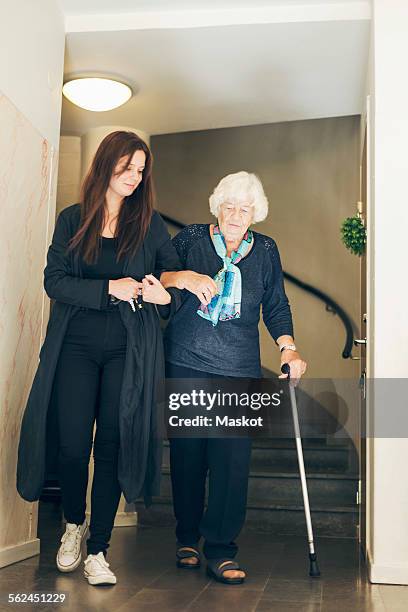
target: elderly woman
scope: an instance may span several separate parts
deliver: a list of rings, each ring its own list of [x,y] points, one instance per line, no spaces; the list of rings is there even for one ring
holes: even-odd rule
[[[285,292],[279,252],[274,239],[249,229],[252,224],[264,220],[268,212],[268,204],[260,180],[253,174],[239,172],[222,178],[210,198],[210,211],[217,219],[216,224],[192,224],[183,229],[173,240],[185,270],[180,272],[164,272],[160,279],[165,287],[176,287],[185,291],[183,303],[171,321],[165,332],[166,376],[174,378],[257,378],[262,376],[258,329],[261,307],[264,323],[281,351],[281,362],[290,364],[291,377],[298,380],[305,371],[306,363],[301,358],[294,345],[291,309]],[[207,561],[207,571],[214,579],[227,584],[238,584],[244,581],[245,573],[234,559],[238,549],[234,541],[240,532],[245,519],[251,446],[251,438],[232,438],[174,438],[170,440],[170,456],[177,543],[177,564],[179,568],[194,569],[200,566],[200,555],[197,547],[201,536],[205,541],[203,551]],[[207,509],[204,513],[205,481],[209,469],[209,493]]]

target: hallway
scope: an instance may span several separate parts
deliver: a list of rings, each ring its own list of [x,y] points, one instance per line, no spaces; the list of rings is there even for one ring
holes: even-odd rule
[[[198,610],[238,612],[253,610],[373,610],[408,611],[408,488],[405,484],[408,461],[408,428],[404,431],[408,361],[408,293],[398,263],[406,260],[408,209],[403,198],[408,174],[407,137],[408,79],[402,69],[408,52],[408,0],[243,0],[173,0],[129,0],[16,0],[4,3],[0,34],[5,53],[0,61],[0,193],[2,288],[0,392],[0,445],[2,449],[0,485],[0,610],[152,610]],[[210,196],[221,177],[244,170],[260,176],[271,210],[254,231],[276,240],[295,324],[293,340],[307,363],[304,402],[299,398],[301,431],[321,580],[309,579],[306,534],[296,446],[285,438],[255,441],[250,470],[246,528],[239,539],[240,561],[249,575],[243,585],[230,588],[207,579],[204,565],[198,573],[176,571],[169,454],[165,445],[161,494],[147,513],[136,503],[139,525],[115,528],[108,559],[119,580],[115,587],[89,588],[80,568],[73,574],[59,574],[54,561],[62,533],[62,509],[57,502],[37,503],[59,487],[56,460],[46,461],[61,444],[55,430],[45,443],[45,418],[33,410],[33,428],[27,437],[36,449],[26,454],[27,482],[37,491],[25,496],[17,485],[20,432],[33,383],[49,328],[66,333],[58,320],[50,325],[50,296],[65,310],[86,307],[68,291],[56,297],[43,290],[43,273],[58,214],[75,203],[88,206],[80,191],[101,141],[115,130],[140,136],[154,156],[155,208],[175,233],[187,224],[218,222],[218,213],[209,207]],[[66,84],[89,79],[126,87],[130,97],[98,109],[85,99],[74,101],[62,94]],[[267,324],[259,321],[260,362],[266,373],[278,373],[285,357],[273,343]],[[65,605],[9,603],[7,593],[67,593]],[[335,424],[320,439],[304,415],[309,410],[312,422],[320,410]],[[89,286],[89,278],[75,278],[64,263],[55,278]],[[157,268],[153,263],[128,275],[137,282]],[[122,495],[118,515],[135,522],[133,503],[129,513]],[[263,280],[272,279],[279,258],[273,256]],[[144,186],[152,175],[146,165],[137,169]],[[254,295],[252,270],[242,296]],[[104,230],[95,216],[95,246]],[[234,347],[228,336],[229,354],[221,365],[227,367]],[[43,406],[50,403],[51,393],[39,394]],[[136,342],[133,355],[146,365]],[[99,103],[111,97],[92,90]],[[48,383],[55,367],[42,369]],[[247,196],[239,203],[241,207],[256,200]],[[110,272],[103,279],[109,295]],[[262,304],[262,316],[274,313]],[[235,351],[245,361],[247,351]]]
[[[247,581],[240,587],[228,587],[215,583],[205,575],[205,562],[198,572],[183,572],[175,568],[173,535],[171,528],[141,527],[137,529],[123,527],[114,529],[108,560],[119,579],[115,587],[90,587],[82,576],[82,564],[74,574],[62,575],[56,568],[54,559],[59,537],[61,516],[59,506],[51,503],[40,503],[39,535],[42,549],[41,555],[1,569],[0,576],[3,588],[0,610],[10,610],[10,605],[5,604],[6,592],[65,592],[68,596],[67,604],[60,605],[48,604],[31,606],[37,611],[62,609],[87,612],[96,609],[109,612],[180,611],[186,610],[220,612],[233,609],[243,612],[290,611],[314,612],[371,611],[401,612],[408,609],[408,587],[372,585],[367,581],[365,566],[359,554],[358,542],[354,539],[317,538],[317,548],[322,575],[317,581],[308,577],[308,561],[305,537],[273,536],[246,530],[240,537],[240,559],[248,573]]]

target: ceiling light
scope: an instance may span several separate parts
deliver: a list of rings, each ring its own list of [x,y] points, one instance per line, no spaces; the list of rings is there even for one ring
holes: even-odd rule
[[[87,110],[98,112],[111,110],[120,106],[129,100],[132,95],[132,91],[128,85],[118,81],[106,78],[86,77],[69,80],[63,85],[63,93],[66,98],[76,105]]]

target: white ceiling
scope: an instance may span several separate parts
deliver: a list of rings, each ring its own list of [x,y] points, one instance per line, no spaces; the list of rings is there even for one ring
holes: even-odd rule
[[[138,128],[153,134],[357,114],[361,112],[365,80],[370,27],[369,14],[344,11],[329,19],[325,13],[321,20],[302,20],[300,16],[307,12],[306,0],[285,0],[285,5],[303,6],[298,19],[246,24],[203,27],[161,27],[153,28],[111,29],[91,18],[91,31],[83,31],[88,27],[85,22],[67,32],[65,74],[97,74],[117,75],[133,86],[137,93],[128,103],[116,110],[102,113],[93,113],[80,109],[64,99],[61,130],[65,133],[82,133],[91,127],[103,125],[120,125]],[[170,4],[164,0],[115,0],[88,0],[85,5],[77,0],[60,0],[61,7],[76,19],[85,13],[121,12],[140,10],[161,11]],[[171,0],[171,10],[204,6],[208,8],[233,6],[248,7],[248,0]],[[282,0],[253,0],[256,6],[282,5]],[[352,10],[365,3],[342,0],[341,5],[349,5]],[[332,5],[339,9],[335,0],[325,0],[325,7]],[[315,10],[318,2],[310,0]],[[122,24],[126,28],[126,17]]]
[[[170,11],[198,9],[225,8],[238,8],[250,6],[255,7],[261,7],[279,5],[299,5],[312,4],[311,0],[202,0],[59,0],[60,5],[66,15],[91,14],[116,13],[132,13],[136,11]],[[314,0],[314,4],[322,3],[329,4],[355,4],[357,0]]]

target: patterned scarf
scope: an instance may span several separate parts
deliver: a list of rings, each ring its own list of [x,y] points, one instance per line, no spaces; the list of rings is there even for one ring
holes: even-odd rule
[[[227,256],[227,249],[225,239],[218,225],[215,225],[212,238],[217,254],[223,259],[223,266],[213,278],[219,290],[208,305],[201,304],[197,312],[199,316],[212,322],[213,327],[217,325],[218,321],[225,321],[237,318],[240,318],[242,290],[242,282],[240,269],[236,265],[248,252],[251,247],[253,239],[253,234],[251,230],[247,230],[237,250],[232,252],[230,257]]]

